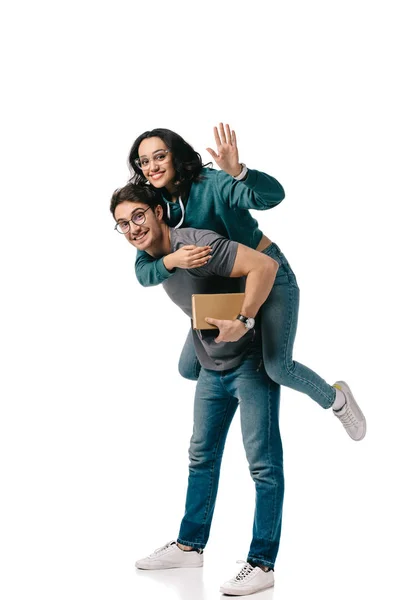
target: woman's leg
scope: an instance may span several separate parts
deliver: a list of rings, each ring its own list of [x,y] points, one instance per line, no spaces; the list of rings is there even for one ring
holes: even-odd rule
[[[200,373],[201,367],[196,354],[193,341],[193,336],[191,328],[189,331],[179,359],[178,369],[181,376],[185,378],[190,380],[197,381]]]
[[[277,383],[307,394],[323,408],[330,408],[335,400],[336,390],[316,373],[307,367],[298,362],[293,360],[292,355],[297,326],[299,303],[299,290],[295,276],[286,259],[276,244],[272,244],[264,252],[279,263],[279,268],[273,288],[269,296],[261,309],[261,317],[263,356],[265,369],[270,378]]]

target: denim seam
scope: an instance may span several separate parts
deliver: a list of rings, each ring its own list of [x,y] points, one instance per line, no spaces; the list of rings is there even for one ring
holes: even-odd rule
[[[274,482],[274,495],[272,517],[272,523],[271,527],[269,540],[269,544],[271,544],[274,530],[275,529],[276,511],[277,487],[275,473],[275,468],[276,467],[272,466],[273,474],[272,478]],[[271,406],[271,390],[269,385],[268,388],[268,398],[269,414],[268,421],[269,419],[268,426],[268,456],[271,457],[271,434],[272,416],[271,411],[272,413]]]

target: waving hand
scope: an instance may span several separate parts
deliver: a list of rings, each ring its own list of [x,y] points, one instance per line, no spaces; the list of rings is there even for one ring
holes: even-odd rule
[[[240,174],[242,167],[239,161],[238,149],[236,142],[236,135],[234,130],[230,131],[230,127],[227,123],[224,128],[223,123],[219,123],[219,129],[214,126],[214,136],[217,149],[216,153],[212,148],[206,148],[220,168],[232,176],[235,177]]]

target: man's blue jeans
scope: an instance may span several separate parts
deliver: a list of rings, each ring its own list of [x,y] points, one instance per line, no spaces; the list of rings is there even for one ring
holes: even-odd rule
[[[336,390],[315,372],[299,362],[293,360],[292,355],[297,326],[299,306],[299,290],[295,276],[286,258],[274,242],[263,252],[278,262],[279,267],[273,287],[268,298],[261,308],[261,329],[263,349],[263,357],[265,369],[270,378],[277,383],[307,394],[323,408],[330,408],[335,400]],[[188,379],[197,380],[201,368],[196,356],[191,332],[190,330],[179,360],[179,371],[182,376]]]
[[[194,426],[189,451],[189,473],[185,512],[177,539],[179,543],[197,548],[204,548],[208,539],[216,500],[222,456],[229,427],[239,404],[242,436],[251,476],[255,484],[255,509],[252,540],[248,555],[248,561],[274,567],[280,540],[284,486],[282,447],[279,428],[279,411],[280,387],[267,376],[263,367],[261,348],[254,347],[238,368],[222,371],[201,370],[196,389],[194,408]],[[232,505],[239,513],[243,508],[240,503],[240,489],[232,501]]]

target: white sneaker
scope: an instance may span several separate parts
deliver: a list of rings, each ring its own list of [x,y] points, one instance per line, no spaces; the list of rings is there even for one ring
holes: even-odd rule
[[[149,570],[177,568],[196,567],[203,567],[203,551],[184,551],[179,548],[175,541],[171,541],[156,550],[151,554],[145,558],[138,560],[134,565],[139,569],[145,569]]]
[[[338,410],[333,411],[335,416],[338,417],[345,428],[349,436],[354,440],[359,441],[363,439],[366,433],[366,420],[361,410],[356,402],[348,385],[343,381],[338,381],[332,386],[342,391],[346,399],[344,406]]]
[[[246,595],[258,592],[274,586],[274,571],[270,569],[267,573],[259,567],[255,567],[244,561],[236,561],[239,563],[244,563],[244,565],[237,575],[223,584],[220,588],[220,592],[224,594],[237,595]]]

